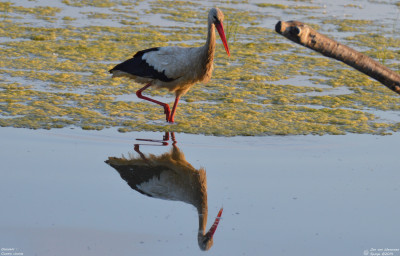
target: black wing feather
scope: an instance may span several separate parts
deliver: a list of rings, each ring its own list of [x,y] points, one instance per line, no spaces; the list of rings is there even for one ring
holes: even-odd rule
[[[109,160],[105,161],[105,162],[114,168],[120,175],[122,179],[126,181],[131,188],[147,196],[151,197],[153,196],[141,190],[138,186],[154,178],[160,179],[161,173],[166,170],[162,167],[158,167],[143,165],[137,166],[133,164],[127,165],[120,165],[116,164],[116,165],[112,164]]]
[[[176,79],[170,78],[165,75],[165,70],[161,72],[157,71],[154,67],[150,65],[142,58],[145,53],[153,51],[158,51],[160,47],[155,47],[157,48],[152,48],[140,51],[135,54],[132,58],[125,61],[117,65],[108,72],[112,73],[116,70],[122,71],[133,75],[146,78],[157,79],[164,82],[170,82]]]

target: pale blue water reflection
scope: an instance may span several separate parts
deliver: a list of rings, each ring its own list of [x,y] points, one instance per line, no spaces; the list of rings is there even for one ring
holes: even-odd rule
[[[197,169],[204,167],[207,173],[209,222],[208,229],[221,206],[225,209],[214,237],[214,246],[207,252],[213,255],[361,255],[363,251],[372,248],[399,248],[400,226],[398,219],[400,215],[400,185],[399,160],[397,150],[399,135],[387,136],[356,135],[336,136],[238,137],[230,138],[180,134],[176,134],[179,148],[185,155],[186,161]],[[1,152],[0,191],[2,202],[2,217],[0,221],[0,248],[17,248],[26,255],[158,255],[167,253],[171,255],[203,255],[197,243],[198,218],[196,209],[183,202],[151,199],[131,189],[104,161],[110,156],[118,156],[134,151],[135,138],[161,139],[162,133],[132,133],[122,134],[112,130],[93,132],[67,129],[46,131],[37,131],[22,129],[1,128],[2,143]],[[140,147],[144,154],[160,155],[169,150],[171,145],[160,147]]]

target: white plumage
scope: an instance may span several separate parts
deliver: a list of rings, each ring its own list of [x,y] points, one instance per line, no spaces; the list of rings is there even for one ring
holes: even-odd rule
[[[109,71],[114,77],[125,76],[130,78],[139,83],[146,84],[145,86],[136,92],[138,97],[155,103],[164,107],[167,122],[174,122],[174,117],[177,105],[181,96],[185,94],[196,82],[206,82],[211,78],[215,48],[215,27],[220,36],[226,51],[229,56],[230,54],[223,28],[223,13],[217,8],[213,8],[209,11],[208,20],[208,33],[205,45],[198,47],[157,47],[137,52],[134,57],[119,64]],[[171,112],[168,104],[143,96],[141,92],[151,86],[158,88],[165,88],[175,93],[176,98]]]

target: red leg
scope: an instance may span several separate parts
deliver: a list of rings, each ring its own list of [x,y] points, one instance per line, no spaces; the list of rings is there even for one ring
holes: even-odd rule
[[[169,118],[168,122],[173,123],[174,121],[174,117],[176,110],[180,97],[181,96],[176,96],[176,97],[173,107],[172,111]]]
[[[172,141],[173,141],[172,145],[176,145],[177,141],[176,141],[174,132],[171,132]]]
[[[169,136],[169,132],[165,132],[165,135],[164,135],[162,140],[148,139],[141,139],[139,138],[135,140],[140,141],[152,142],[161,143],[160,147],[161,146],[165,146],[168,145]],[[151,144],[135,144],[135,151],[137,151],[136,148],[136,146],[139,147],[139,145],[153,145]]]
[[[169,139],[169,132],[165,132],[165,135],[163,137],[163,141],[168,141]],[[173,136],[174,136],[174,135],[173,134]]]
[[[170,108],[168,104],[158,101],[142,95],[142,91],[143,91],[152,85],[150,84],[152,83],[148,83],[147,85],[140,89],[136,92],[137,97],[143,99],[160,105],[164,107],[164,114],[166,114],[166,120],[169,121],[170,113]]]
[[[139,148],[139,144],[135,144],[134,146],[134,150],[140,155],[142,159],[146,161],[147,160],[143,153],[141,152]]]

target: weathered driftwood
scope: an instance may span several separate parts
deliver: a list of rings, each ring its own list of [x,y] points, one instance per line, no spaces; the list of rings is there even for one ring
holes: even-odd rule
[[[375,79],[395,92],[400,94],[400,75],[385,66],[365,55],[345,45],[339,43],[319,33],[307,25],[297,21],[279,21],[275,27],[276,32],[284,36],[290,40],[320,53],[326,56],[339,60],[365,74]]]

